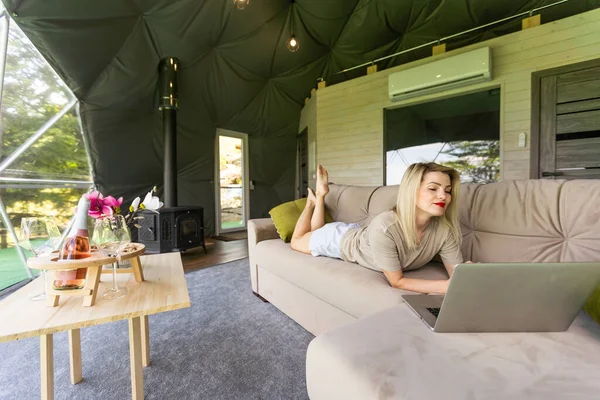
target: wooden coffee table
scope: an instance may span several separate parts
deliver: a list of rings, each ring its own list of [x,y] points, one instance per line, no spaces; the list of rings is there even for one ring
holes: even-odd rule
[[[127,296],[114,300],[106,300],[102,296],[106,288],[112,286],[112,275],[104,275],[94,307],[83,307],[80,297],[61,296],[58,307],[48,308],[44,301],[32,302],[28,299],[42,290],[43,282],[41,277],[15,292],[0,302],[0,342],[40,336],[41,394],[42,399],[54,399],[53,333],[68,331],[70,357],[71,383],[76,384],[82,380],[80,328],[129,319],[130,360],[132,385],[132,399],[143,399],[144,395],[142,367],[150,365],[148,315],[183,308],[191,306],[181,260],[180,253],[167,253],[141,257],[145,281],[138,284],[132,274],[118,274],[119,286],[125,285],[129,292]]]

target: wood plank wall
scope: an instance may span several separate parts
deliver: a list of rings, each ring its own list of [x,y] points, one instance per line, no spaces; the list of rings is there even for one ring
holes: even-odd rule
[[[501,87],[501,179],[529,179],[530,147],[529,133],[531,120],[531,72],[593,59],[600,57],[600,9],[598,9],[542,25],[417,61],[373,74],[320,89],[313,96],[302,112],[300,131],[309,126],[309,141],[315,137],[317,142],[316,160],[328,168],[331,181],[342,184],[363,185],[382,185],[384,174],[383,133],[383,109],[433,100],[495,87]],[[391,73],[485,46],[491,46],[493,81],[394,103],[388,99],[388,77]],[[517,141],[519,132],[527,132],[526,148],[518,148]]]

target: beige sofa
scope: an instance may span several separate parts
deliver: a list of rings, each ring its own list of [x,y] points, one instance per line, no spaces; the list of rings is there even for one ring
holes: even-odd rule
[[[464,239],[462,249],[465,259],[482,262],[529,261],[533,262],[600,261],[600,208],[597,203],[600,198],[600,180],[524,180],[520,181],[507,181],[486,185],[464,184],[459,202],[461,227]],[[316,335],[364,317],[395,306],[402,302],[402,291],[389,286],[383,274],[344,261],[306,255],[294,251],[278,237],[275,227],[270,219],[253,219],[248,225],[249,255],[252,289],[255,293],[270,302],[309,331]],[[334,220],[367,224],[377,215],[393,206],[398,187],[362,187],[331,185],[330,193],[326,198],[326,206]],[[441,264],[434,263],[415,271],[407,272],[406,276],[435,279],[447,276]]]

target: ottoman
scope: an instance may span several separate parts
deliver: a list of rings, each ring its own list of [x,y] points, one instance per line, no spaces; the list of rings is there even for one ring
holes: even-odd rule
[[[315,337],[308,347],[306,369],[308,395],[312,400],[431,399],[600,399],[600,327],[585,312],[581,312],[567,332],[541,333],[433,333],[404,303],[395,307],[361,319]]]

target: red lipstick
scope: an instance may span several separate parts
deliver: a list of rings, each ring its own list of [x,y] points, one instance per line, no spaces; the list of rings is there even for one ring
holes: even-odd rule
[[[443,202],[436,202],[438,203],[433,203],[436,205],[442,208],[446,207],[445,206],[445,203]]]

